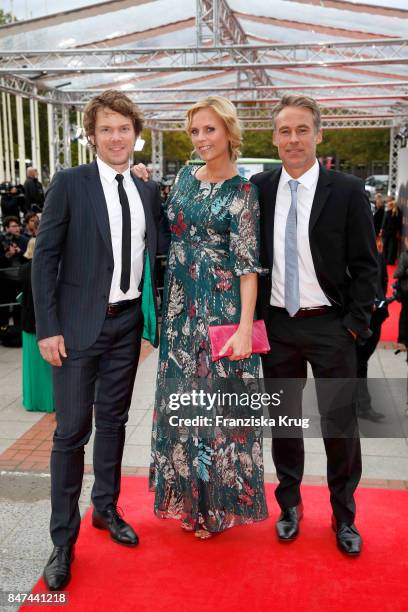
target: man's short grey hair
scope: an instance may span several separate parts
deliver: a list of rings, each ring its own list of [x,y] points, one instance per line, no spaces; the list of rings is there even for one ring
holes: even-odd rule
[[[314,127],[316,132],[321,129],[321,113],[320,108],[316,101],[310,97],[298,95],[284,95],[272,110],[273,123],[275,128],[276,119],[279,113],[286,107],[297,107],[309,109],[313,116]]]

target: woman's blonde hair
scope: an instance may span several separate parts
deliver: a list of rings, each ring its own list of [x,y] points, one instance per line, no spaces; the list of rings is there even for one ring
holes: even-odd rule
[[[235,162],[240,155],[240,147],[242,143],[242,133],[240,124],[235,106],[226,98],[219,96],[210,96],[198,101],[192,106],[187,111],[185,122],[185,128],[188,134],[191,135],[191,126],[194,115],[199,109],[210,108],[222,119],[226,128],[229,142],[230,159]]]
[[[391,211],[392,216],[395,216],[399,214],[399,208],[397,204],[397,202],[393,196],[388,196],[387,199],[387,209]]]
[[[24,257],[27,259],[32,259],[33,257],[36,239],[33,237],[28,241],[26,251],[25,250]]]

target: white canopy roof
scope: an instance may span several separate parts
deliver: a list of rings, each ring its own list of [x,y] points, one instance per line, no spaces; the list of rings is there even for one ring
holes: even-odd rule
[[[243,113],[248,112],[248,102],[252,103],[252,117],[266,117],[273,100],[286,92],[303,92],[319,98],[327,113],[339,116],[353,115],[391,118],[400,123],[408,119],[408,13],[406,0],[219,0],[215,4],[209,0],[106,0],[88,2],[84,0],[64,0],[57,4],[65,9],[53,14],[43,15],[44,2],[32,0],[30,4],[31,18],[0,27],[0,74],[3,78],[3,89],[21,91],[81,106],[96,90],[121,87],[142,105],[149,120],[180,120],[188,103],[215,90],[245,105]],[[14,6],[21,11],[24,3],[14,0]],[[219,12],[219,20],[213,18],[214,4]]]

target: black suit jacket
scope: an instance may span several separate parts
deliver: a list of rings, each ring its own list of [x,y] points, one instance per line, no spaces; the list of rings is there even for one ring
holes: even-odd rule
[[[368,198],[365,192],[363,182],[356,177],[335,171],[329,171],[320,166],[320,172],[310,217],[309,228],[310,247],[315,270],[319,284],[331,304],[343,312],[343,324],[364,339],[372,334],[368,328],[376,291],[377,267],[377,253],[372,215]],[[261,236],[260,251],[261,265],[270,269],[269,275],[259,277],[258,316],[265,318],[270,299],[273,262],[273,248],[275,205],[278,186],[281,173],[281,168],[254,175],[251,180],[259,189],[261,220]]]
[[[35,314],[32,291],[31,275],[32,267],[32,260],[29,260],[19,268],[19,278],[21,285],[22,296],[21,307],[21,320],[22,330],[31,334],[36,334]]]
[[[26,199],[28,210],[34,203],[41,207],[43,206],[44,202],[44,193],[42,185],[37,179],[31,178],[27,178],[24,184],[25,199]]]
[[[36,242],[32,273],[32,280],[38,340],[57,335],[63,335],[67,347],[82,351],[94,343],[100,332],[105,319],[114,266],[108,212],[96,161],[90,164],[63,170],[55,174],[48,190]],[[146,223],[146,242],[150,265],[150,278],[153,289],[154,308],[157,315],[155,279],[155,261],[158,245],[158,229],[161,216],[161,204],[158,186],[153,181],[145,182],[133,177],[143,205]],[[154,346],[158,344],[157,317],[152,342]]]

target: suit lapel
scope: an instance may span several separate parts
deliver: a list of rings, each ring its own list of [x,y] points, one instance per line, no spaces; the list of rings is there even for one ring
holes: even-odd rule
[[[325,169],[321,165],[319,171],[319,176],[317,184],[314,198],[311,211],[309,223],[309,237],[322,211],[331,192],[330,182],[331,183],[329,175]]]
[[[142,296],[142,310],[144,322],[142,337],[148,340],[156,347],[158,346],[157,307],[154,295],[155,288],[153,273],[155,261],[155,247],[157,240],[157,231],[152,209],[151,200],[153,196],[150,190],[142,180],[137,178],[131,173],[132,178],[139,193],[145,215],[146,231],[146,256],[144,260]]]
[[[85,176],[85,180],[89,197],[94,210],[97,225],[103,240],[113,262],[113,255],[109,219],[107,206],[103,189],[98,170],[97,162],[93,161],[88,167],[88,171]]]
[[[282,169],[280,169],[273,173],[266,185],[264,212],[264,220],[265,226],[263,231],[266,238],[266,249],[268,261],[270,262],[270,266],[272,269],[273,261],[274,235],[274,224],[276,201],[278,187]]]
[[[150,204],[151,194],[144,182],[140,179],[136,177],[131,173],[132,178],[134,182],[139,193],[144,211],[145,217],[146,227],[147,247],[149,251],[149,255],[151,260],[151,266],[153,270],[154,261],[152,259],[153,256],[150,247],[155,244],[155,225],[153,217],[152,208]]]

